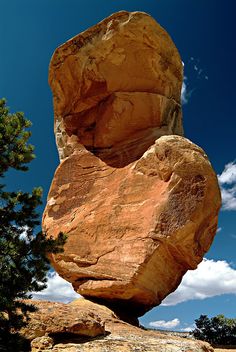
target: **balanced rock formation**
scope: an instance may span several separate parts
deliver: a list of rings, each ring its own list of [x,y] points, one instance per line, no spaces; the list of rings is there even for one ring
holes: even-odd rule
[[[55,51],[50,66],[50,82],[54,98],[55,120],[55,131],[61,162],[53,179],[43,219],[43,227],[48,236],[56,237],[60,231],[68,235],[64,253],[50,256],[53,266],[61,276],[72,283],[75,290],[82,295],[127,312],[136,318],[161,302],[168,294],[176,289],[186,271],[195,268],[211,245],[217,226],[217,216],[220,206],[220,194],[216,176],[203,150],[182,136],[183,132],[181,116],[180,96],[182,81],[182,63],[177,50],[167,33],[148,14],[119,12],[70,40]]]
[[[176,334],[166,334],[156,331],[146,330],[135,327],[123,321],[111,310],[106,307],[84,299],[79,299],[69,304],[60,304],[60,307],[54,303],[44,302],[35,304],[38,308],[37,316],[31,312],[31,322],[29,327],[24,331],[24,335],[32,340],[31,344],[32,352],[59,352],[63,351],[68,352],[135,352],[139,351],[156,352],[174,352],[178,351],[201,352],[213,352],[212,347],[207,343],[190,339],[182,333],[183,339]],[[59,309],[59,317],[64,310],[64,321],[71,321],[70,311],[73,310],[73,317],[80,316],[83,315],[83,323],[87,329],[82,328],[79,336],[79,327],[73,331],[69,335],[60,323],[58,327],[54,333],[55,327],[51,332],[49,327],[42,335],[42,330],[40,330],[38,322],[44,320],[45,310],[49,313],[48,318],[50,326],[52,313],[56,314]],[[89,325],[93,331],[91,323],[91,317],[95,317],[98,315],[101,317],[100,322],[105,328],[105,332],[100,333],[96,338],[89,334]],[[87,315],[88,322],[86,325],[86,316]],[[35,336],[39,337],[33,338]]]

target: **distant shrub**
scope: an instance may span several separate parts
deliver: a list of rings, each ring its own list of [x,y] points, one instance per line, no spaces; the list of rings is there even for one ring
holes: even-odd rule
[[[193,332],[194,337],[198,339],[206,341],[214,345],[236,345],[236,319],[230,319],[223,316],[225,315],[218,315],[209,319],[206,315],[201,315],[199,318],[195,320],[196,326],[195,330]]]

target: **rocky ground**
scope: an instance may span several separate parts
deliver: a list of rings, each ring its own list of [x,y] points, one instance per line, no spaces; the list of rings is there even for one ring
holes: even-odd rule
[[[118,314],[104,306],[81,298],[69,304],[40,301],[33,302],[38,308],[37,312],[31,314],[31,321],[27,328],[24,329],[20,332],[31,341],[32,352],[136,352],[213,352],[213,348],[208,343],[164,333],[158,331],[146,330],[130,324],[120,319]]]

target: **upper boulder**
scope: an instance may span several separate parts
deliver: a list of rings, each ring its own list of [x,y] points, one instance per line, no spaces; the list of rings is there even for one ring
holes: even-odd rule
[[[65,43],[56,50],[51,61],[49,73],[49,81],[53,92],[55,117],[55,130],[59,153],[61,159],[71,154],[75,143],[80,143],[110,164],[117,166],[122,166],[140,157],[147,148],[161,135],[174,134],[183,135],[180,101],[183,71],[180,56],[172,40],[163,28],[150,16],[145,13],[121,11],[112,15],[93,27],[81,33]]]

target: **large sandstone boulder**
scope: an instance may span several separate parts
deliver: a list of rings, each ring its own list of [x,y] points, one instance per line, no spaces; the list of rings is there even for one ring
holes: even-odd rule
[[[147,310],[156,305],[178,286],[184,273],[189,269],[195,269],[212,242],[217,226],[217,215],[220,203],[220,198],[216,177],[206,156],[202,150],[185,138],[178,136],[163,136],[157,140],[155,144],[147,150],[140,159],[122,168],[111,167],[90,152],[85,150],[73,154],[62,162],[55,173],[44,216],[44,228],[47,234],[54,236],[62,231],[68,235],[64,253],[52,257],[53,265],[58,273],[73,284],[75,290],[85,296],[101,298],[111,301],[122,301],[128,304],[129,309],[134,308],[137,315],[142,314]]]
[[[164,29],[151,17],[145,13],[137,12],[131,13],[123,11],[112,15],[98,24],[73,38],[58,48],[52,57],[49,73],[49,81],[53,92],[55,117],[55,131],[60,158],[63,159],[72,153],[74,148],[79,148],[78,143],[82,144],[89,150],[116,167],[129,163],[142,155],[147,149],[160,135],[175,134],[183,134],[181,115],[180,99],[183,71],[182,61],[174,44]]]
[[[162,301],[168,294],[176,289],[186,271],[195,268],[209,248],[217,228],[217,216],[220,205],[220,194],[216,176],[203,150],[183,137],[171,134],[182,134],[180,95],[182,80],[182,63],[176,48],[167,33],[147,14],[122,12],[113,15],[59,47],[53,56],[50,67],[50,82],[54,97],[55,119],[55,130],[61,162],[53,179],[43,219],[43,227],[48,236],[56,237],[61,230],[68,235],[64,253],[50,256],[53,266],[60,275],[72,283],[75,290],[84,296],[100,301],[117,309],[122,309],[134,316],[141,315]]]

